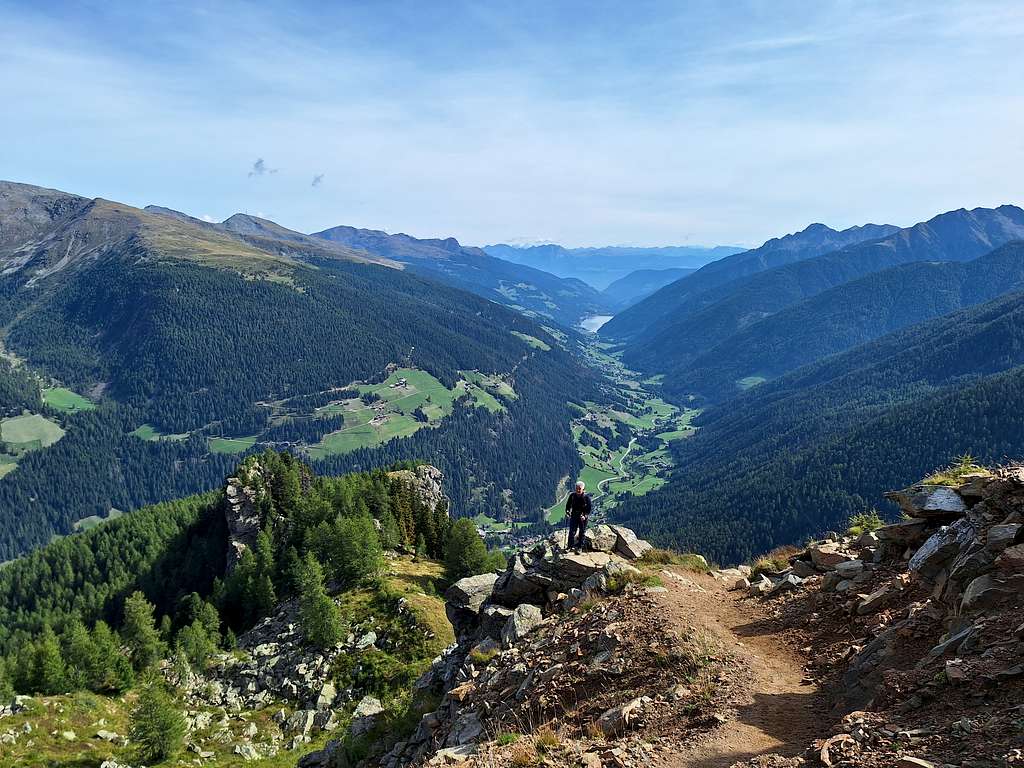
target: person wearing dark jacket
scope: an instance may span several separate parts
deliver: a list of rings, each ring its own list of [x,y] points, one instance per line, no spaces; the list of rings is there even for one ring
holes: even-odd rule
[[[565,511],[569,521],[569,529],[567,547],[578,553],[582,550],[587,523],[592,507],[592,501],[590,495],[585,492],[585,484],[580,480],[575,487],[575,491],[569,494],[566,502]],[[574,547],[573,543],[578,531],[578,538]]]

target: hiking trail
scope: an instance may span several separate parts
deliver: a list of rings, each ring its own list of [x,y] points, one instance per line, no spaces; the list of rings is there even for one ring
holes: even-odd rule
[[[804,661],[783,638],[764,630],[755,602],[742,600],[741,593],[730,592],[711,576],[681,572],[682,578],[666,579],[668,592],[657,596],[667,619],[681,630],[694,626],[716,637],[742,664],[748,675],[740,684],[741,692],[734,703],[736,714],[721,726],[694,740],[674,755],[661,758],[653,764],[657,768],[727,768],[736,762],[771,753],[787,756],[801,755],[815,738],[823,736],[823,716],[827,711],[826,696],[815,685],[805,680]]]

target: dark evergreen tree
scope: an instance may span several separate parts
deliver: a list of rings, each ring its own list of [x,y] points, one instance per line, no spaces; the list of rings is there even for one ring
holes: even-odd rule
[[[185,719],[174,699],[161,679],[153,673],[146,681],[140,693],[136,707],[132,712],[130,724],[130,738],[136,749],[138,758],[145,763],[159,763],[175,757],[180,751],[183,745],[186,728]]]
[[[334,645],[341,638],[341,619],[338,607],[326,592],[324,585],[324,577],[322,568],[313,555],[309,552],[300,567],[299,580],[299,622],[307,641],[314,645],[324,648]]]
[[[136,591],[126,599],[124,607],[124,617],[121,636],[129,651],[129,656],[133,667],[137,672],[145,669],[160,659],[166,648],[156,627],[153,614],[155,608],[146,599],[142,592]]]

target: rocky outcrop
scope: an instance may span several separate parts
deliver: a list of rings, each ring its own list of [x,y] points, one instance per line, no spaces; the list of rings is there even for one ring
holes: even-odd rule
[[[436,509],[440,503],[446,510],[450,508],[450,498],[445,494],[443,485],[444,475],[438,468],[427,464],[421,464],[411,470],[399,470],[388,473],[389,477],[399,480],[412,486],[426,505],[431,509]]]
[[[618,614],[613,611],[595,613],[591,624],[609,629],[566,630],[556,618],[606,589],[613,578],[625,581],[622,574],[639,572],[627,562],[650,549],[650,545],[625,528],[597,525],[588,538],[593,550],[579,553],[566,551],[564,530],[513,556],[504,572],[467,577],[454,583],[446,593],[446,612],[456,632],[457,642],[438,657],[415,686],[414,697],[441,696],[441,708],[424,715],[416,732],[381,759],[380,765],[390,768],[418,763],[431,757],[431,762],[462,761],[474,752],[476,743],[493,734],[495,719],[539,702],[539,692],[564,686],[579,685],[584,670],[596,680],[606,674],[606,664],[621,672],[626,661],[616,652],[622,636],[612,631]],[[322,752],[307,758],[305,765],[328,765],[339,744],[333,742]],[[569,630],[578,641],[576,653],[588,656],[573,656],[563,639]],[[643,652],[649,654],[655,640],[640,631]],[[641,711],[635,708],[621,719],[628,723]],[[626,655],[640,661],[640,651]]]
[[[225,517],[228,529],[227,572],[231,572],[237,564],[245,549],[253,547],[263,524],[260,506],[267,496],[268,490],[262,482],[262,469],[257,462],[253,461],[251,470],[257,482],[244,482],[238,477],[229,477],[225,487]]]
[[[989,472],[974,472],[946,485],[919,484],[887,495],[900,504],[906,519],[865,534],[827,537],[791,557],[789,570],[762,575],[745,590],[763,599],[785,625],[799,629],[812,655],[809,667],[814,678],[835,691],[838,713],[855,709],[836,727],[843,732],[818,745],[832,765],[933,765],[980,766],[1013,764],[1021,758],[1020,750],[1009,749],[1024,688],[1024,498],[1024,467],[1008,467]],[[795,590],[794,574],[803,581]]]

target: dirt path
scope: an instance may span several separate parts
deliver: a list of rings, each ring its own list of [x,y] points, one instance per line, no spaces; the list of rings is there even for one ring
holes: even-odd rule
[[[664,577],[669,593],[659,595],[667,616],[681,627],[700,627],[716,637],[741,661],[748,672],[735,703],[735,716],[703,738],[685,746],[683,750],[656,764],[660,768],[728,768],[735,762],[770,753],[792,756],[800,755],[814,739],[823,736],[826,727],[824,695],[813,685],[804,684],[803,659],[790,648],[782,638],[764,632],[759,623],[755,605],[728,591],[711,577],[685,573],[681,579]]]

